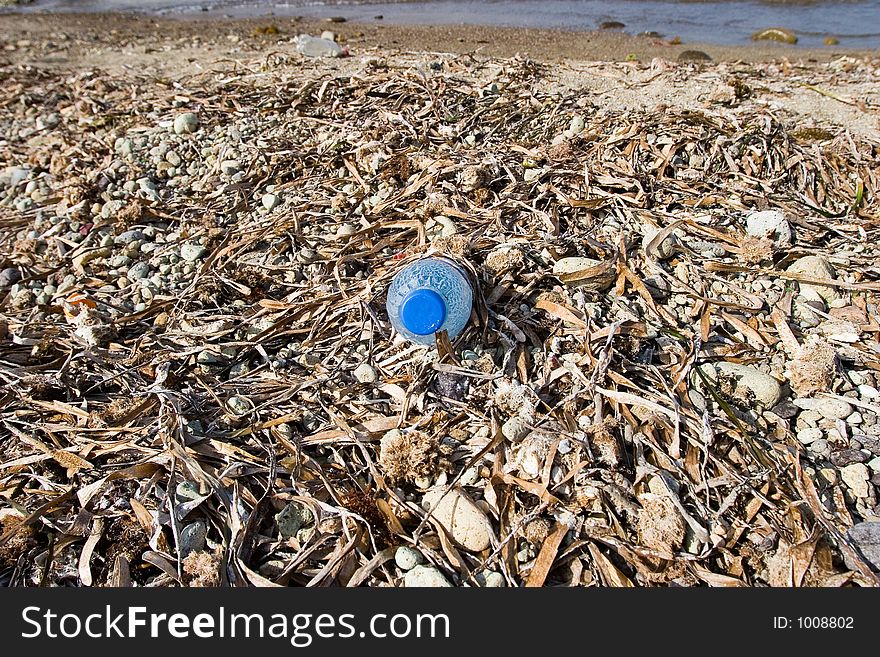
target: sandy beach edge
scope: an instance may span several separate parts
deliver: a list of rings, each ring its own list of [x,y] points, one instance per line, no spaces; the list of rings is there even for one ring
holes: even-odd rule
[[[650,61],[657,57],[674,61],[690,50],[707,54],[715,62],[731,61],[754,62],[782,61],[825,62],[843,56],[872,58],[880,55],[878,49],[851,49],[835,46],[811,48],[772,42],[757,42],[746,45],[723,45],[692,43],[677,43],[671,39],[609,31],[580,32],[549,29],[513,28],[471,25],[407,25],[376,22],[366,23],[351,22],[333,23],[323,20],[266,16],[255,18],[192,17],[186,16],[172,18],[117,12],[95,13],[0,13],[0,48],[10,55],[20,41],[38,41],[64,35],[67,41],[76,42],[81,37],[89,41],[165,40],[198,37],[202,41],[224,40],[243,49],[267,47],[273,43],[283,43],[300,33],[318,34],[330,29],[356,53],[374,49],[471,54],[495,57],[523,56],[539,61],[579,60],[584,61]]]

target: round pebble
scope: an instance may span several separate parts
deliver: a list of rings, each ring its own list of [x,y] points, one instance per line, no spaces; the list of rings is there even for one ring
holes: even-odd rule
[[[817,403],[816,409],[824,418],[832,420],[843,419],[853,413],[853,409],[850,404],[842,400],[836,399],[824,398]]]
[[[810,444],[822,438],[823,434],[821,429],[812,427],[808,427],[797,432],[797,440],[804,444]]]
[[[378,377],[376,369],[367,363],[361,363],[353,372],[355,379],[361,383],[375,383],[378,379]]]
[[[404,578],[404,586],[408,588],[437,587],[451,587],[453,586],[443,574],[433,566],[427,566],[417,565],[407,572]]]
[[[198,129],[199,123],[199,117],[194,113],[189,112],[178,115],[174,120],[173,125],[174,132],[179,135],[193,133]]]
[[[396,564],[401,570],[408,571],[424,562],[424,556],[417,550],[408,546],[401,546],[396,550],[394,559]]]

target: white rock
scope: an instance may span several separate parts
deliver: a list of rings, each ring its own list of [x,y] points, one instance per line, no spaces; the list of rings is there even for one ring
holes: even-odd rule
[[[443,497],[443,489],[436,488],[429,491],[424,495],[422,503],[423,508],[432,511],[432,516],[452,537],[455,542],[465,549],[474,552],[481,552],[490,546],[491,528],[489,520],[480,508],[462,491],[454,489]]]
[[[780,210],[767,210],[749,214],[746,220],[746,230],[747,234],[753,237],[764,238],[770,238],[781,244],[787,244],[791,242],[791,230],[789,224]]]
[[[192,133],[196,131],[199,125],[199,121],[198,116],[194,113],[188,112],[179,115],[174,119],[173,126],[174,132],[179,135]]]
[[[821,429],[813,427],[808,427],[797,432],[797,439],[804,444],[810,444],[823,437],[823,433]]]
[[[271,193],[263,194],[261,201],[263,206],[269,211],[273,210],[280,202],[280,198],[276,195]]]
[[[854,495],[861,498],[867,498],[870,494],[871,487],[869,481],[870,477],[870,473],[866,465],[862,463],[854,463],[841,468],[841,478]]]
[[[835,279],[836,273],[825,257],[815,256],[804,256],[788,267],[787,272],[797,274],[813,279]],[[833,287],[808,283],[799,283],[800,293],[805,299],[812,301],[819,301],[830,304],[840,297]]]
[[[867,465],[873,473],[880,473],[880,456],[878,456],[869,461],[868,461]]]
[[[749,366],[726,362],[716,362],[713,369],[718,375],[735,379],[735,394],[745,399],[749,398],[749,393],[754,397],[755,401],[765,408],[771,408],[777,404],[781,397],[781,387],[779,382],[773,377]],[[715,379],[716,374],[711,370],[701,365],[701,369],[710,378]]]
[[[423,555],[417,550],[409,546],[401,546],[396,550],[394,559],[398,567],[405,571],[409,571],[420,564],[423,563],[424,559]]]
[[[842,400],[826,398],[822,398],[817,405],[816,409],[824,418],[832,420],[843,419],[849,416],[853,411],[852,405]]]
[[[378,379],[378,377],[376,369],[367,363],[361,363],[353,372],[355,379],[361,383],[375,383]]]
[[[407,572],[404,578],[404,586],[408,588],[437,587],[451,587],[453,586],[443,574],[433,566],[427,566],[417,565]]]
[[[868,399],[876,399],[880,397],[880,393],[876,388],[866,384],[861,384],[863,385],[859,385],[857,389],[861,397]]]
[[[496,571],[489,570],[477,574],[475,578],[480,585],[486,588],[498,588],[507,586],[503,575]]]

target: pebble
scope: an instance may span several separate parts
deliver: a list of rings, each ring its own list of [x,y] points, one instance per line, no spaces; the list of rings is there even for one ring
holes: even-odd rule
[[[872,522],[861,522],[854,525],[846,531],[846,537],[858,548],[864,558],[876,569],[880,570],[880,521],[874,521]],[[848,567],[853,570],[857,569],[855,564],[850,561],[846,553],[844,552],[845,561]]]
[[[133,230],[126,231],[114,237],[114,244],[125,246],[137,241],[143,241],[145,237],[144,233],[140,230],[135,229]]]
[[[477,583],[486,588],[501,588],[506,586],[506,582],[504,577],[500,572],[489,570],[477,574],[475,577]]]
[[[206,248],[198,244],[191,243],[187,243],[181,246],[180,255],[185,261],[192,263],[203,257],[208,252]]]
[[[860,384],[857,388],[859,394],[862,398],[867,399],[876,399],[880,397],[880,393],[875,387],[865,384]]]
[[[205,549],[207,533],[207,523],[203,520],[197,520],[186,525],[180,530],[178,551],[181,558],[184,558],[194,552],[199,552]]]
[[[863,416],[858,412],[854,412],[845,418],[846,424],[853,426],[857,426],[862,424],[863,420]]]
[[[19,269],[15,267],[10,267],[0,271],[0,288],[4,288],[12,286],[21,279],[21,275]]]
[[[855,449],[841,449],[843,450],[833,451],[829,458],[832,464],[838,467],[843,467],[851,465],[855,463],[863,463],[868,460],[868,456],[862,451]]]
[[[125,207],[126,203],[120,200],[112,200],[103,204],[101,211],[101,218],[108,219],[115,217],[119,211]]]
[[[7,167],[1,175],[0,173],[0,186],[12,188],[16,187],[21,182],[27,179],[30,173],[30,169],[26,167],[14,167]]]
[[[266,210],[271,211],[280,204],[280,198],[276,195],[271,193],[263,194],[261,201],[263,206]]]
[[[241,163],[237,160],[230,159],[222,161],[220,165],[220,170],[225,174],[230,176],[233,175],[239,171],[241,167]]]
[[[716,373],[722,376],[733,377],[736,381],[736,395],[748,390],[754,397],[755,401],[759,403],[765,408],[771,408],[779,402],[782,395],[781,385],[775,378],[758,370],[754,367],[726,362],[714,363],[714,367],[701,366],[701,370],[712,379],[716,379]]]
[[[855,463],[841,468],[841,479],[856,497],[865,498],[869,496],[871,488],[869,481],[870,477],[870,473],[866,465],[862,463]]]
[[[826,454],[829,450],[829,444],[827,440],[823,438],[815,441],[809,446],[809,450],[817,454]]]
[[[230,412],[237,416],[242,416],[246,415],[251,411],[252,405],[247,398],[240,396],[232,396],[227,400],[226,405]]]
[[[811,255],[800,258],[788,267],[787,272],[797,274],[814,279],[835,279],[836,273],[825,257]],[[799,283],[800,293],[806,300],[827,303],[835,301],[839,296],[834,288],[827,286],[804,283]]]
[[[843,419],[852,414],[853,410],[852,406],[848,403],[838,399],[823,398],[818,403],[815,410],[820,413],[824,418],[832,420]]]
[[[353,372],[355,379],[361,383],[375,383],[378,379],[378,377],[376,369],[367,363],[362,363]]]
[[[178,115],[174,120],[173,125],[174,132],[179,135],[193,133],[198,129],[199,123],[199,117],[194,113],[189,112]]]
[[[401,570],[408,571],[424,562],[424,557],[419,551],[409,546],[401,546],[396,550],[394,559],[396,564]]]
[[[439,570],[432,566],[427,566],[417,565],[407,572],[404,578],[404,586],[408,588],[439,587],[451,587],[453,586],[449,581]]]
[[[798,407],[790,402],[782,402],[781,404],[777,404],[771,409],[773,412],[784,420],[789,420],[798,414]]]
[[[790,243],[792,235],[790,226],[782,212],[778,210],[767,210],[749,214],[746,219],[746,231],[749,236],[760,238],[771,238],[775,241],[784,244]]]
[[[296,536],[301,529],[314,523],[314,517],[312,511],[304,504],[297,502],[290,502],[284,509],[275,515],[275,520],[278,527],[281,538],[286,539]]]
[[[130,281],[139,280],[149,277],[150,269],[149,264],[145,262],[138,262],[131,266],[126,274]]]
[[[490,546],[491,526],[488,519],[481,509],[464,493],[455,489],[443,496],[443,489],[436,488],[429,491],[423,496],[422,506],[425,510],[433,510],[432,517],[449,532],[455,542],[465,549],[474,552],[481,552]]]
[[[822,430],[818,428],[810,427],[801,430],[797,432],[797,440],[804,444],[810,444],[822,438],[823,434]]]

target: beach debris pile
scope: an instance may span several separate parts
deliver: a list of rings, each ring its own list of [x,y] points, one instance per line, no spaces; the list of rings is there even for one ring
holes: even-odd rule
[[[529,60],[429,54],[314,60],[292,51],[165,80],[138,73],[64,72],[9,66],[0,71],[0,524],[0,579],[10,585],[503,586],[813,586],[876,585],[880,473],[879,143],[839,127],[810,133],[758,100],[759,88],[701,109],[632,110],[603,106],[590,92],[562,92],[548,83],[549,67]],[[471,322],[458,339],[424,347],[394,336],[384,310],[384,292],[398,268],[429,252],[461,261],[477,285]],[[810,69],[811,78],[876,76],[877,62],[851,60]],[[697,65],[668,63],[672,75],[690,76]],[[756,64],[755,79],[783,74]]]

